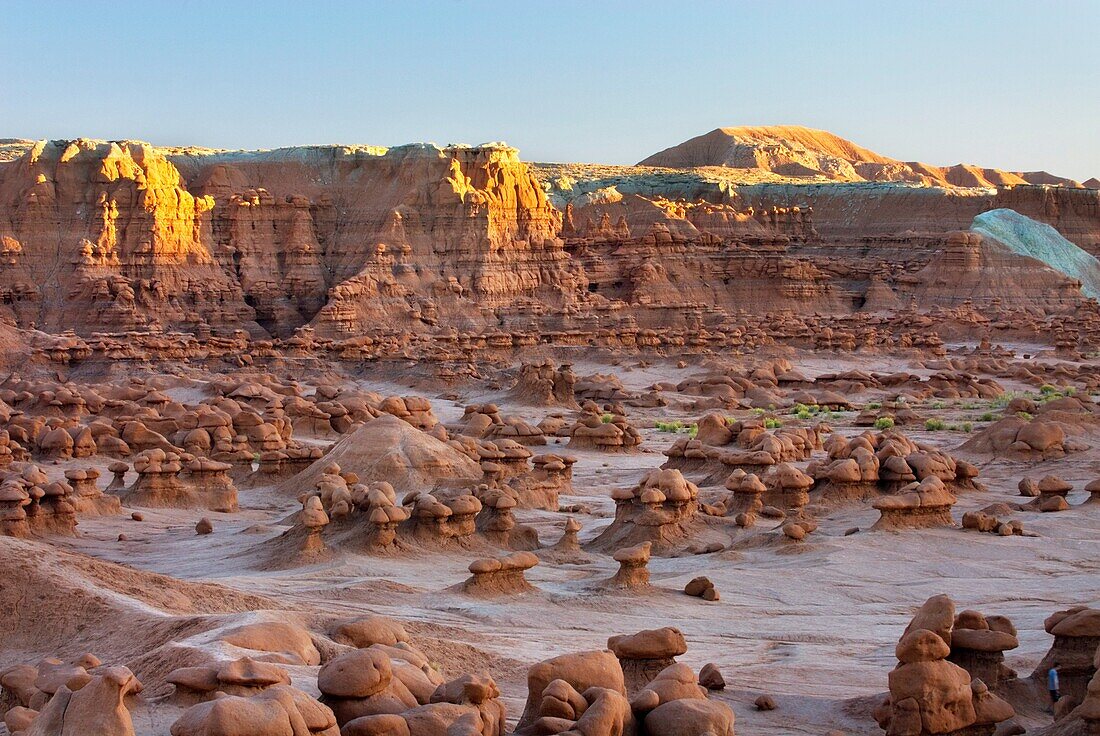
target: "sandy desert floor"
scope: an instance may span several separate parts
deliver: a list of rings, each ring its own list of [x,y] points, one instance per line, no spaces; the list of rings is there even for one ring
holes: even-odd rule
[[[125,515],[80,518],[78,537],[49,537],[52,546],[189,582],[214,584],[274,601],[285,610],[261,610],[225,618],[225,627],[252,620],[329,620],[372,612],[397,618],[446,673],[485,669],[498,681],[513,724],[526,699],[526,669],[535,662],[567,652],[603,648],[609,635],[663,626],[679,627],[690,647],[681,660],[696,669],[711,661],[725,674],[727,690],[711,695],[734,708],[739,734],[881,733],[869,713],[886,689],[886,676],[896,663],[894,647],[916,607],[931,596],[946,592],[960,607],[1008,616],[1019,630],[1020,647],[1008,653],[1006,663],[1026,679],[1052,643],[1042,621],[1054,611],[1074,605],[1100,605],[1100,544],[1097,540],[1099,505],[1078,505],[1089,495],[1079,489],[1100,474],[1100,455],[1091,449],[1056,461],[1028,465],[956,451],[969,434],[960,432],[905,428],[907,435],[974,461],[985,490],[960,493],[954,516],[1001,501],[1020,502],[1017,481],[1054,472],[1074,485],[1069,510],[1054,514],[1019,512],[1029,536],[1000,536],[956,528],[895,531],[870,530],[879,515],[868,503],[810,504],[820,528],[803,542],[792,543],[773,530],[781,523],[764,518],[750,531],[727,525],[714,529],[723,551],[652,558],[649,590],[612,592],[599,586],[618,568],[608,554],[585,552],[583,562],[539,565],[526,573],[536,592],[489,599],[468,596],[459,589],[471,560],[485,555],[486,549],[415,550],[389,555],[367,555],[338,550],[333,560],[271,570],[268,544],[289,528],[301,503],[275,486],[240,481],[240,513],[141,508],[142,522]],[[668,407],[630,408],[630,419],[645,436],[641,452],[617,453],[574,449],[573,494],[560,497],[562,506],[579,505],[582,543],[594,538],[615,516],[610,490],[635,485],[645,473],[667,461],[663,451],[681,435],[655,429],[654,422],[699,417],[678,408],[691,398],[667,394]],[[15,636],[21,646],[0,648],[0,664],[46,655],[53,644],[67,651],[119,648],[129,623],[119,621],[85,621],[97,634],[48,643]],[[510,407],[508,392],[474,384],[443,392],[422,391],[444,424],[460,418],[463,405],[493,401],[535,424],[555,408]],[[628,360],[616,365],[577,360],[576,373],[615,372],[627,390],[641,392],[658,381],[677,382],[701,373],[698,368],[678,368],[671,359],[642,364]],[[979,417],[993,405],[983,400],[929,401],[913,407],[955,424]],[[354,380],[364,389],[409,395],[409,384],[424,386],[415,370],[390,373],[371,371]],[[566,513],[520,509],[517,519],[536,528],[543,546],[560,538]],[[166,706],[135,709],[135,725],[141,733],[165,733],[179,710]],[[1029,728],[1050,724],[1027,680],[1021,681],[1017,721]],[[233,648],[218,640],[218,622],[175,640],[177,644],[233,656]],[[845,369],[931,374],[906,360],[877,357],[848,362]],[[709,603],[683,594],[684,583],[699,574],[710,577],[722,597]],[[828,420],[834,431],[854,437],[865,428],[851,426],[857,411],[834,412]],[[316,667],[289,666],[295,685],[316,695]],[[794,362],[810,378],[837,368],[831,359],[813,357]],[[86,458],[43,465],[50,477],[61,478],[65,469],[90,466]],[[759,694],[772,694],[779,707],[763,713],[752,705]],[[197,537],[193,526],[200,515],[213,520],[214,533]],[[202,391],[184,387],[167,391],[177,400],[197,400]],[[881,391],[849,397],[857,406],[882,397]],[[569,438],[552,438],[543,451],[562,451]],[[302,436],[302,441],[328,444],[337,438]],[[726,411],[733,419],[754,416],[748,409]],[[121,605],[139,607],[140,594]],[[93,458],[105,473],[109,460]],[[1030,389],[1004,382],[1010,391]],[[95,595],[119,595],[106,587]]]

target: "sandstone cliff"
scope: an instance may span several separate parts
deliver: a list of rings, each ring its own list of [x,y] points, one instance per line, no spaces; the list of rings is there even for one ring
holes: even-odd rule
[[[561,242],[556,239],[561,217],[514,150],[502,145],[439,148],[432,145],[411,145],[391,149],[327,147],[238,154],[181,155],[172,158],[193,180],[196,191],[214,198],[213,219],[216,252],[225,267],[235,274],[263,324],[275,333],[316,319],[326,329],[355,333],[364,324],[385,324],[394,329],[425,329],[453,317],[479,325],[492,318],[489,311],[522,296],[559,298],[576,287]]]
[[[1052,226],[1074,243],[1095,254],[1100,248],[1100,191],[1052,185],[960,186],[925,176],[924,185],[859,181],[803,183],[774,163],[794,150],[804,166],[830,157],[855,167],[891,162],[840,138],[802,129],[789,134],[787,148],[771,146],[776,129],[753,129],[734,152],[772,167],[755,183],[745,183],[737,170],[526,164],[504,143],[479,146],[323,146],[254,151],[160,148],[131,141],[0,141],[0,322],[54,332],[188,331],[204,337],[244,330],[256,338],[287,338],[308,327],[301,339],[364,339],[377,350],[397,350],[413,336],[459,344],[528,344],[542,340],[653,340],[662,330],[698,336],[703,326],[725,333],[742,331],[746,315],[786,313],[839,315],[901,308],[923,310],[966,302],[967,288],[936,286],[960,263],[972,263],[946,235],[969,227],[976,215],[1003,207]],[[1083,299],[1078,286],[1045,265],[980,247],[972,292],[979,299],[1013,299],[1045,313],[1071,309]],[[1036,270],[1043,290],[1013,289],[1026,269]],[[703,154],[716,156],[725,132]]]
[[[556,237],[561,217],[514,150],[504,146],[462,147],[407,146],[393,149],[325,147],[251,153],[231,153],[196,150],[162,151],[141,143],[80,142],[40,142],[0,168],[0,289],[15,321],[58,329],[128,329],[160,325],[250,326],[254,319],[271,333],[285,334],[316,318],[323,326],[347,332],[371,323],[409,330],[438,323],[440,310],[480,324],[492,317],[484,312],[525,295],[561,300],[578,287],[562,244]]]
[[[248,326],[252,313],[243,302],[239,287],[218,265],[213,256],[209,211],[215,206],[211,198],[190,194],[175,167],[158,151],[147,144],[130,142],[109,143],[80,140],[36,143],[20,157],[0,165],[0,298],[17,322],[55,329],[135,329],[169,324],[194,325],[200,321],[219,325]]]

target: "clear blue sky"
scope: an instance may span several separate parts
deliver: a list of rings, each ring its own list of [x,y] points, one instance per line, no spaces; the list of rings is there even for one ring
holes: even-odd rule
[[[1015,170],[1043,169],[1080,179],[1100,175],[1100,61],[1097,50],[1100,2],[1079,0],[1045,2],[902,0],[772,2],[468,1],[313,2],[160,0],[5,1],[0,4],[0,138],[139,138],[157,143],[256,148],[308,143],[509,142],[527,159],[628,163],[715,127],[746,124],[799,124],[827,129],[888,156],[937,164],[971,163]]]

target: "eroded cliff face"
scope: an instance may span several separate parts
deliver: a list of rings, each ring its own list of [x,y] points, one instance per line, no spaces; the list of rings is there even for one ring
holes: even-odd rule
[[[442,323],[478,328],[492,319],[491,311],[524,296],[561,302],[577,291],[577,278],[557,234],[562,219],[515,150],[498,144],[475,148],[414,145],[385,150],[373,148],[334,148],[296,149],[260,154],[181,155],[172,158],[193,178],[195,192],[212,198],[215,252],[222,265],[238,279],[261,324],[276,333],[312,321],[324,332],[357,333],[364,324],[407,330],[430,329]]]
[[[1029,185],[1000,188],[966,188],[920,187],[879,184],[763,184],[735,187],[736,197],[747,206],[812,206],[818,231],[824,238],[853,240],[872,237],[890,237],[909,233],[938,234],[957,229],[966,229],[977,215],[994,209],[1011,209],[1032,219],[1052,225],[1065,237],[1094,255],[1100,255],[1100,189]]]
[[[994,307],[993,312],[997,315],[1005,310],[1027,310],[1036,315],[1068,309],[1081,302],[1080,282],[1044,266],[1041,262],[1012,252],[997,242],[971,231],[958,231],[947,235],[942,248],[925,268],[897,279],[894,284],[899,302],[954,307],[966,303]]]
[[[582,266],[591,292],[629,305],[640,325],[653,328],[684,324],[676,315],[701,310],[729,314],[748,309],[757,312],[787,310],[806,313],[817,311],[840,313],[850,311],[851,300],[810,261],[789,255],[792,240],[813,240],[816,236],[809,213],[793,208],[789,210],[742,210],[727,204],[646,199],[636,195],[618,198],[609,194],[598,200],[566,207],[562,237],[571,256]]]
[[[561,305],[582,286],[557,236],[562,218],[513,149],[502,146],[436,148],[418,145],[393,149],[324,147],[259,153],[165,152],[139,142],[39,142],[23,155],[0,166],[0,296],[14,321],[52,329],[117,330],[152,327],[237,326],[284,335],[315,319],[320,329],[348,333],[368,325],[404,329],[429,328],[451,318],[477,329],[492,318],[491,311],[520,297],[538,297]]]
[[[257,338],[288,337],[304,326],[325,338],[373,338],[386,345],[416,334],[457,342],[507,342],[646,332],[739,328],[747,314],[846,315],[859,312],[953,306],[969,299],[1026,302],[1043,312],[1071,309],[1081,298],[1072,281],[1048,275],[1025,283],[1046,285],[1041,291],[1022,289],[1020,272],[1043,265],[1008,263],[1003,255],[984,255],[969,275],[973,290],[941,284],[958,267],[959,249],[946,233],[967,228],[977,213],[1006,206],[1054,226],[1085,249],[1100,250],[1100,193],[1091,189],[1039,186],[985,189],[873,184],[736,184],[690,172],[661,173],[629,167],[579,167],[594,174],[582,182],[564,175],[569,167],[530,167],[508,146],[303,147],[262,152],[226,152],[80,140],[29,144],[0,165],[0,317],[23,327],[80,332],[177,329],[204,334],[246,330]]]
[[[146,144],[80,141],[39,142],[18,159],[0,166],[0,236],[3,258],[0,268],[0,299],[17,322],[55,330],[127,329],[199,324],[246,326],[252,318],[238,287],[213,260],[209,213],[214,201],[188,192],[177,170],[162,154]]]

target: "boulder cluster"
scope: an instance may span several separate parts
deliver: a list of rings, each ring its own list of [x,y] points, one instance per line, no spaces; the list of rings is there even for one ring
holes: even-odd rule
[[[889,676],[889,694],[875,711],[875,719],[890,736],[924,736],[928,734],[993,734],[997,724],[1015,716],[1013,707],[991,691],[989,685],[950,659],[956,621],[953,602],[945,596],[936,596],[928,600],[916,614],[895,648],[898,664]],[[967,634],[967,644],[975,644],[974,634]],[[974,616],[970,623],[980,623]]]

